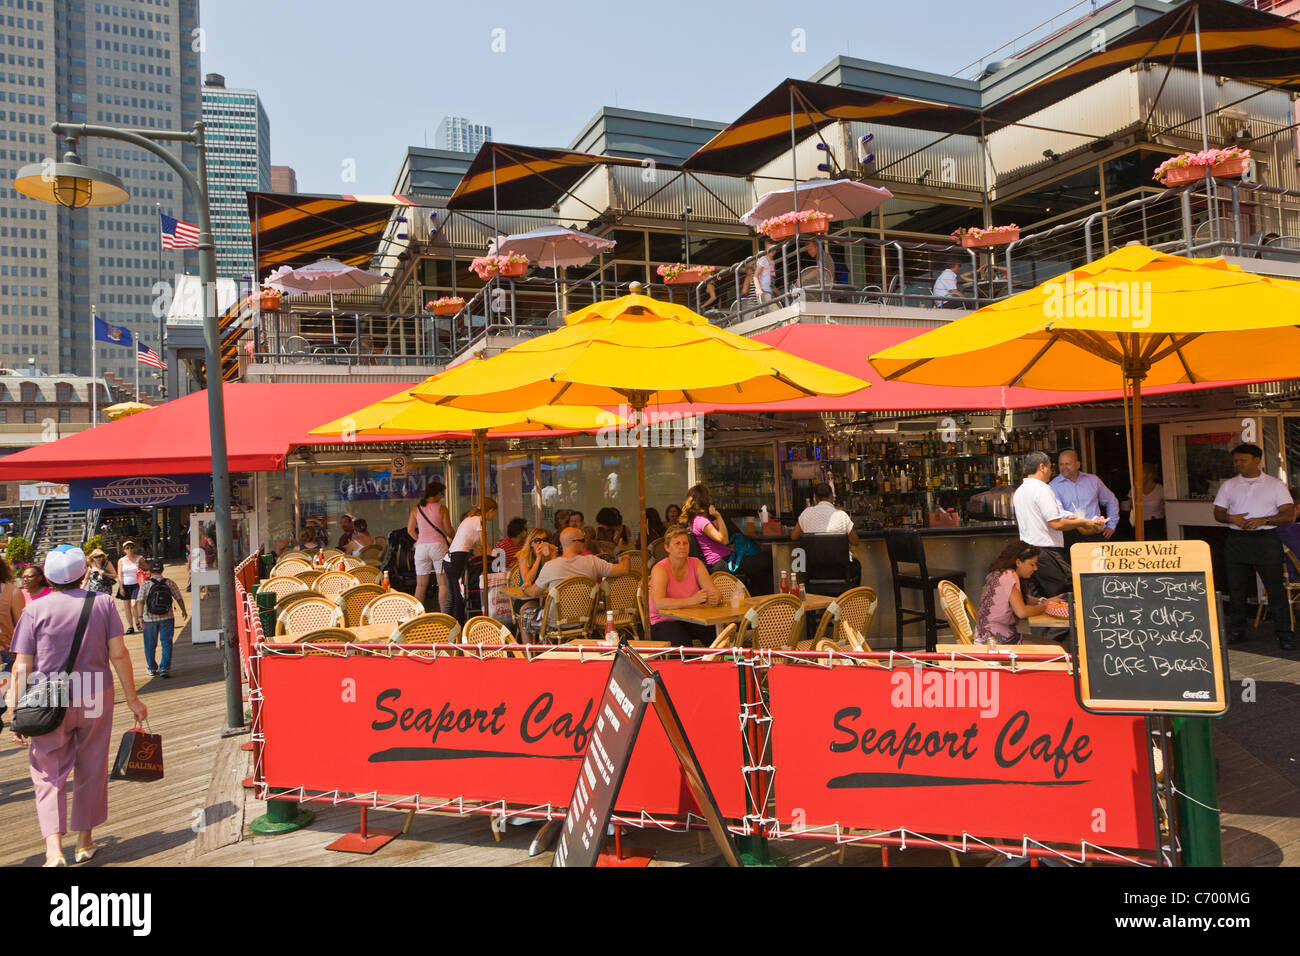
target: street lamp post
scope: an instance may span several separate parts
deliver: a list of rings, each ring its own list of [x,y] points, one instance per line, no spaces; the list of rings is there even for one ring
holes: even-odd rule
[[[234,559],[231,512],[231,486],[228,463],[217,316],[215,248],[211,228],[208,196],[204,123],[196,123],[190,131],[135,130],[104,126],[55,122],[50,128],[56,136],[67,137],[71,146],[81,137],[120,140],[152,153],[170,166],[197,201],[199,234],[198,247],[203,304],[206,379],[217,538],[221,627],[219,643],[222,653],[226,690],[226,735],[244,731],[240,668],[235,621]],[[115,205],[127,201],[129,194],[119,180],[109,173],[82,165],[71,148],[62,163],[32,164],[20,170],[14,185],[16,190],[37,199],[74,208]],[[192,144],[197,152],[197,176],[159,143],[168,141]]]

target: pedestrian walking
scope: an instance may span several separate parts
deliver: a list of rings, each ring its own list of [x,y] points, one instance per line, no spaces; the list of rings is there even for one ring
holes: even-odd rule
[[[76,832],[75,862],[89,861],[100,848],[93,841],[93,829],[107,820],[107,788],[114,696],[110,666],[116,672],[128,706],[138,722],[147,718],[147,708],[137,695],[130,657],[124,642],[122,621],[111,599],[79,588],[87,562],[80,548],[61,544],[46,555],[43,569],[53,592],[24,609],[13,635],[14,673],[7,694],[7,705],[13,709],[28,680],[63,672],[78,632],[83,636],[69,675],[70,694],[63,722],[50,733],[29,739],[15,732],[12,737],[20,745],[30,747],[29,761],[39,824],[45,842],[46,866],[67,866],[61,841],[70,828]],[[72,809],[69,817],[66,792],[69,773],[73,775]]]
[[[150,577],[141,584],[139,598],[146,665],[150,676],[169,678],[171,664],[176,608],[180,609],[182,617],[187,616],[183,595],[175,581],[164,576],[164,565],[162,559],[154,559],[149,563]],[[161,642],[161,661],[156,660],[156,649]]]
[[[128,626],[125,633],[130,634],[136,633],[139,616],[137,610],[137,602],[139,587],[139,568],[142,560],[133,541],[123,541],[123,555],[118,561],[117,576],[120,583],[118,596],[126,605]]]

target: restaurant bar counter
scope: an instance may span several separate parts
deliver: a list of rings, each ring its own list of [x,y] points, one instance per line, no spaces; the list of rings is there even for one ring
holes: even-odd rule
[[[927,564],[930,569],[940,568],[966,571],[965,590],[973,605],[977,606],[988,566],[1004,547],[1018,537],[1015,522],[993,522],[972,522],[955,527],[916,529],[924,544]],[[879,602],[876,616],[866,637],[873,650],[888,650],[895,646],[896,625],[891,569],[883,531],[859,532],[860,543],[852,549],[862,568],[862,584],[875,588]],[[792,549],[797,545],[787,534],[756,536],[761,545],[771,548],[773,560],[774,592],[779,590],[781,572],[790,570]],[[913,648],[924,644],[924,626],[910,623],[905,630],[905,645]],[[904,606],[920,609],[922,597],[919,591],[903,591]],[[947,626],[940,609],[936,613],[941,627]]]

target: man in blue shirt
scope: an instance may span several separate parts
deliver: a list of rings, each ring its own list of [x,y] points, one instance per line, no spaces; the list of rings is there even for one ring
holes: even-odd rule
[[[1081,472],[1079,457],[1073,449],[1064,449],[1058,457],[1058,475],[1050,482],[1050,486],[1065,512],[1072,512],[1084,518],[1096,517],[1104,512],[1106,520],[1101,532],[1102,538],[1111,539],[1116,529],[1120,514],[1118,498],[1095,474]],[[1074,543],[1083,539],[1076,531],[1067,536],[1065,544],[1067,550]]]

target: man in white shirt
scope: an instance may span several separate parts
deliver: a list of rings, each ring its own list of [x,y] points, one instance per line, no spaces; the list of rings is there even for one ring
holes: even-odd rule
[[[1295,647],[1288,600],[1283,581],[1283,553],[1276,526],[1294,521],[1295,509],[1291,494],[1284,482],[1262,472],[1262,448],[1247,442],[1236,447],[1232,454],[1236,476],[1222,483],[1214,501],[1214,517],[1217,522],[1230,525],[1224,551],[1229,597],[1228,641],[1235,644],[1245,640],[1247,591],[1253,584],[1257,572],[1264,584],[1275,621],[1275,633],[1281,650],[1291,651]]]
[[[859,538],[854,529],[852,518],[845,512],[837,508],[833,502],[833,493],[831,487],[823,481],[814,486],[813,491],[816,503],[807,507],[801,512],[796,525],[791,533],[791,541],[797,541],[802,534],[845,534],[851,547],[859,543]],[[861,580],[861,567],[854,559],[850,549],[850,566],[848,574],[848,580]]]
[[[1072,591],[1072,577],[1069,556],[1064,547],[1064,531],[1084,528],[1097,532],[1105,525],[1105,519],[1099,515],[1094,518],[1077,518],[1063,510],[1057,497],[1049,485],[1052,470],[1050,458],[1044,452],[1031,452],[1024,456],[1022,465],[1023,481],[1013,496],[1013,506],[1021,540],[1040,549],[1038,569],[1028,582],[1026,590],[1033,596],[1052,597]]]
[[[773,297],[773,283],[775,271],[773,256],[777,247],[775,243],[770,243],[756,260],[753,269],[749,292],[759,303],[768,303]]]
[[[542,598],[547,592],[551,584],[572,576],[583,576],[597,582],[606,577],[622,576],[630,573],[630,552],[625,552],[616,564],[594,555],[584,555],[585,536],[581,528],[564,528],[559,535],[561,555],[550,557],[539,571],[534,584],[525,587],[525,592],[534,598]],[[556,622],[555,608],[551,607],[551,625]]]
[[[958,308],[964,305],[964,297],[959,290],[959,276],[958,271],[963,263],[959,256],[953,255],[944,261],[945,269],[939,275],[932,287],[932,294],[935,298],[934,307],[939,308]]]

